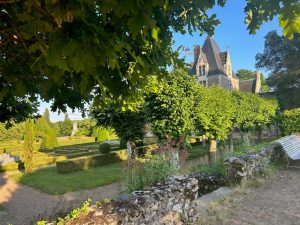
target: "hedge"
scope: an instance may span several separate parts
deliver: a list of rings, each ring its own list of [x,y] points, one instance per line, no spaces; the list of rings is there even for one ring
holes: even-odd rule
[[[94,151],[84,152],[69,154],[65,155],[67,159],[71,159],[80,157],[93,155],[98,154],[99,154],[99,151],[97,150],[92,150]]]
[[[125,149],[120,151],[111,152],[108,154],[98,154],[98,155],[82,157],[73,159],[60,161],[56,162],[56,165],[58,173],[69,173],[77,171],[82,170],[88,169],[92,167],[102,166],[107,164],[119,162],[126,159],[127,158]]]
[[[300,133],[300,108],[296,108],[296,109],[289,110],[285,110],[282,115],[281,118],[281,128],[284,135],[287,135],[295,133]]]
[[[7,171],[18,170],[19,166],[19,164],[14,162],[10,163],[9,163],[2,165],[0,165],[0,171]]]

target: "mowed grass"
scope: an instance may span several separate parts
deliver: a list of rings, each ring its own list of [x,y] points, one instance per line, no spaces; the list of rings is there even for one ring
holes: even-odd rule
[[[121,180],[122,172],[122,163],[116,163],[114,164],[109,164],[104,166],[92,168],[88,170],[86,170],[65,174],[60,174],[56,172],[56,167],[50,167],[37,170],[30,174],[19,173],[12,175],[12,178],[18,182],[33,187],[42,191],[53,195],[57,195],[62,194],[68,192],[76,191],[86,189],[90,189],[113,183]]]
[[[209,146],[207,145],[203,146],[202,143],[201,144],[195,145],[191,147],[192,148],[188,150],[188,160],[194,159],[195,158],[200,157],[209,153]]]

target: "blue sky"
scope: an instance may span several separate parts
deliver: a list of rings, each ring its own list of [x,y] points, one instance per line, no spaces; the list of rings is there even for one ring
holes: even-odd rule
[[[216,27],[214,37],[222,51],[226,51],[229,47],[233,68],[235,72],[239,69],[246,69],[255,70],[255,55],[258,53],[263,51],[264,43],[264,37],[269,31],[276,30],[281,34],[281,30],[278,25],[278,20],[276,19],[270,22],[266,23],[259,29],[255,35],[250,35],[243,21],[245,16],[243,8],[244,9],[246,1],[228,0],[224,8],[216,7],[210,12],[215,13],[222,23]],[[177,49],[181,45],[189,47],[191,52],[193,52],[193,45],[197,44],[202,46],[207,35],[200,36],[198,32],[191,35],[188,34],[184,35],[174,33],[174,49]],[[61,112],[61,114],[50,112],[51,121],[56,121],[63,120],[64,116]],[[68,109],[68,113],[71,119],[81,119],[81,113],[77,111],[73,112]],[[183,51],[180,56],[185,57],[185,61],[189,63],[193,61],[193,55],[190,55]],[[46,107],[50,109],[50,103],[41,102],[39,110],[42,114]]]
[[[266,23],[259,29],[255,35],[250,35],[244,22],[244,8],[247,1],[227,0],[225,7],[216,7],[210,12],[215,13],[222,23],[215,28],[214,38],[222,51],[226,51],[229,47],[234,72],[241,68],[246,69],[255,70],[255,55],[258,53],[263,51],[264,45],[264,37],[269,31],[276,30],[281,34],[281,28],[279,28],[277,18],[270,22]],[[190,48],[191,52],[193,51],[193,45],[196,44],[202,46],[207,35],[200,36],[199,33],[194,33],[193,36],[187,35],[175,34],[174,39],[176,48],[181,45]],[[181,56],[185,56],[188,63],[193,62],[193,55],[189,55],[186,53],[182,52]]]

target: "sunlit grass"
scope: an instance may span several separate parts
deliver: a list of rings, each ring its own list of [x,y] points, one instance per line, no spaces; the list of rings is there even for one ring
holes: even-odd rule
[[[12,176],[13,179],[23,184],[28,185],[35,188],[47,193],[55,195],[62,194],[68,192],[76,191],[86,189],[90,189],[109,184],[116,182],[120,180],[122,176],[122,163],[116,163],[114,164],[109,164],[104,166],[92,168],[88,170],[86,170],[65,174],[60,174],[56,172],[56,167],[45,168],[37,170],[30,174],[19,173]]]

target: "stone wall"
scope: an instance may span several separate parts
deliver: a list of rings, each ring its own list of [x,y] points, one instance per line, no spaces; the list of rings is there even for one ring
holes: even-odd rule
[[[100,224],[104,225],[108,224],[125,225],[130,225],[137,224],[135,225],[149,224],[153,225],[174,224],[182,224],[182,221],[189,221],[190,218],[193,218],[194,210],[191,203],[198,197],[198,181],[194,178],[182,176],[175,176],[169,178],[164,182],[155,185],[142,191],[133,192],[132,194],[120,196],[109,203],[98,206],[93,206],[91,212],[78,218],[66,224]]]
[[[199,205],[204,204],[199,197],[203,195],[211,192],[225,185],[225,180],[230,184],[235,184],[239,182],[244,178],[251,177],[263,171],[266,165],[271,161],[281,156],[280,145],[276,144],[272,144],[256,152],[250,152],[245,156],[225,158],[224,162],[226,169],[226,176],[212,175],[204,173],[194,173],[188,176],[175,176],[167,178],[165,182],[158,183],[142,191],[138,191],[127,195],[122,195],[108,203],[98,206],[94,205],[88,213],[81,215],[76,219],[65,224],[72,225],[78,224],[87,225],[97,224],[106,225],[170,225],[181,225],[195,222],[199,213]]]
[[[263,148],[259,152],[255,152],[250,150],[247,155],[243,156],[233,157],[228,157],[224,159],[226,183],[229,185],[233,185],[239,183],[246,178],[250,178],[258,174],[263,172],[266,167],[271,161],[275,161],[283,156],[283,153],[279,144],[273,143]]]
[[[198,183],[198,197],[211,192],[221,187],[225,186],[225,179],[223,176],[215,174],[209,174],[201,172],[195,172],[197,173],[192,173],[189,177],[197,179]]]

